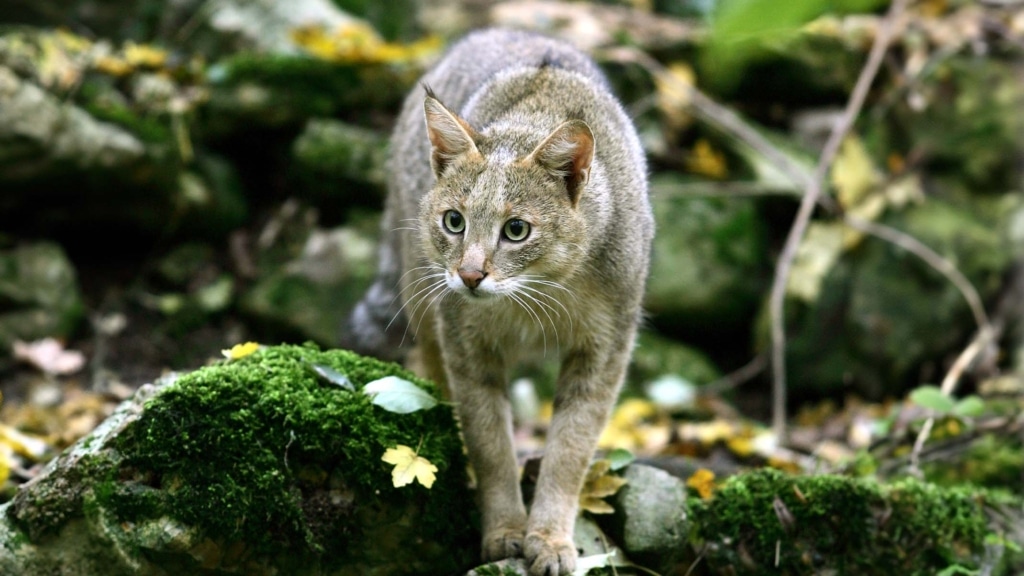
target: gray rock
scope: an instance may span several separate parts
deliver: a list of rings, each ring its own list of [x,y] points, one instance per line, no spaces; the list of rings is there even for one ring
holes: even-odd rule
[[[75,269],[59,245],[43,242],[25,245],[6,251],[0,251],[0,331],[0,349],[9,350],[14,340],[30,341],[46,337],[62,338],[69,335],[83,315],[83,305]]]
[[[265,258],[258,264],[262,275],[242,296],[240,303],[242,311],[263,324],[279,326],[289,333],[327,345],[338,341],[340,329],[354,304],[372,283],[376,267],[376,222],[368,218],[365,226],[355,225],[328,230],[316,229],[308,231],[300,252],[273,259]]]
[[[673,562],[685,552],[689,529],[686,489],[683,481],[661,470],[648,466],[634,463],[627,467],[623,475],[629,482],[618,491],[614,502],[615,514],[601,524],[635,563],[668,574]]]
[[[94,170],[131,169],[144,159],[146,151],[141,141],[127,131],[113,124],[98,121],[86,112],[33,84],[22,79],[9,68],[0,65],[0,182],[20,182],[64,170],[69,166],[82,171]]]

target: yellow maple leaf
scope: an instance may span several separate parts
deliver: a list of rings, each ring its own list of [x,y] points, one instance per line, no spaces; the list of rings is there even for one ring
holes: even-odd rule
[[[411,483],[414,479],[427,488],[431,488],[436,478],[437,467],[424,458],[419,456],[414,450],[404,445],[398,445],[393,448],[388,448],[382,458],[384,462],[395,465],[392,471],[393,485],[397,488]]]
[[[610,473],[611,462],[607,459],[601,459],[594,462],[588,471],[583,488],[581,492],[579,504],[581,509],[596,514],[606,514],[613,513],[615,509],[603,499],[616,493],[620,488],[627,483],[626,479]]]
[[[222,350],[222,354],[227,358],[231,360],[239,359],[252,354],[260,348],[260,344],[252,341],[241,344],[237,344],[231,348]]]
[[[706,500],[711,497],[714,487],[715,474],[711,470],[700,468],[685,482],[687,486],[697,491],[701,498]]]

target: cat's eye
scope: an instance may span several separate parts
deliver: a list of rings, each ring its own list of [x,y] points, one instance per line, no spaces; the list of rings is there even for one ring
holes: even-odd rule
[[[526,222],[520,219],[510,219],[505,224],[503,228],[503,236],[510,241],[517,242],[524,240],[529,235],[530,229],[530,225]]]
[[[444,213],[442,220],[444,228],[449,232],[453,234],[461,234],[465,228],[465,221],[462,215],[458,212],[454,210],[449,210]]]

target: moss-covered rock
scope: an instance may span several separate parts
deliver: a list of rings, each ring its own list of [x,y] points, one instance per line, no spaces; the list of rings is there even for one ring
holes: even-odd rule
[[[702,555],[715,574],[784,574],[933,575],[955,564],[973,571],[985,565],[994,574],[1007,574],[1007,562],[996,525],[990,525],[989,512],[1001,506],[1021,507],[1021,503],[1003,495],[970,487],[946,488],[908,478],[884,485],[873,480],[827,475],[797,477],[767,469],[728,478],[709,501],[692,501],[694,536],[702,545]]]
[[[665,331],[678,334],[700,335],[701,340],[721,334],[723,330],[746,326],[755,313],[761,295],[768,285],[766,244],[763,227],[753,199],[747,198],[684,197],[675,193],[681,177],[662,174],[652,178],[651,193],[658,233],[655,239],[645,307],[653,316],[653,322]]]
[[[205,111],[205,126],[213,136],[235,135],[257,128],[300,128],[309,118],[333,116],[343,110],[358,108],[363,116],[370,109],[388,108],[396,105],[413,84],[420,71],[416,66],[393,66],[361,64],[340,64],[301,55],[264,55],[240,53],[215,63],[208,70],[211,91],[209,103]]]
[[[349,204],[369,200],[371,204],[379,205],[383,202],[386,167],[387,136],[381,132],[329,119],[311,119],[297,139],[292,143],[293,168],[296,180],[307,193],[327,204],[336,203]]]
[[[219,573],[272,574],[448,574],[471,567],[478,541],[461,443],[450,407],[445,405],[408,414],[395,414],[375,405],[361,390],[367,382],[397,374],[436,396],[437,388],[392,365],[344,351],[323,351],[311,345],[266,347],[252,355],[199,369],[171,381],[147,387],[100,428],[68,450],[0,510],[0,557],[1,573],[63,573],[77,562],[90,562],[109,574]],[[437,479],[430,490],[419,484],[393,487],[390,465],[380,460],[387,448],[408,445],[437,467]],[[318,375],[317,365],[342,373],[355,388],[351,391],[337,378]]]
[[[914,255],[890,243],[867,238],[856,251],[844,256],[826,277],[818,300],[813,305],[790,307],[792,326],[787,352],[793,390],[819,394],[851,389],[870,399],[896,394],[918,384],[921,374],[941,374],[944,368],[940,361],[950,355],[955,355],[975,330],[965,299],[954,285]],[[884,218],[886,224],[910,234],[949,260],[971,281],[986,302],[999,293],[1004,275],[1015,259],[1020,258],[1022,246],[1012,238],[1011,224],[1024,212],[1024,203],[1017,194],[950,201],[935,199]],[[762,326],[760,340],[768,342],[767,326]]]

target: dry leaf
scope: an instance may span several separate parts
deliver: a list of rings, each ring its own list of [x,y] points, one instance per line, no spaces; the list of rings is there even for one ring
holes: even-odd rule
[[[609,423],[599,439],[599,446],[603,449],[622,449],[634,451],[656,452],[667,444],[671,436],[671,424],[669,416],[650,401],[636,398],[631,398],[623,401],[614,411]]]
[[[437,467],[424,458],[418,456],[416,452],[404,445],[398,445],[393,448],[388,448],[382,458],[384,462],[395,465],[392,474],[393,485],[397,488],[411,483],[414,479],[427,488],[431,488],[436,478]]]
[[[44,339],[29,343],[16,340],[13,344],[13,353],[15,358],[31,364],[48,374],[61,375],[71,374],[80,370],[85,365],[85,355],[78,351],[65,350],[62,343],[53,338],[44,338]]]
[[[715,474],[711,470],[700,468],[686,481],[687,487],[696,490],[700,497],[705,500],[711,497],[714,487]]]
[[[372,27],[362,23],[349,23],[332,32],[326,30],[318,26],[307,26],[298,28],[292,31],[291,38],[294,43],[316,57],[333,62],[348,63],[377,63],[400,62],[414,60],[438,51],[443,43],[439,36],[429,36],[411,44],[395,44],[384,41]]]
[[[844,244],[845,229],[840,223],[826,222],[813,222],[809,225],[804,239],[798,247],[786,288],[787,295],[795,297],[807,302],[816,302],[824,280],[840,257]]]
[[[260,344],[253,342],[248,342],[241,344],[237,344],[231,348],[222,350],[222,354],[228,359],[232,360],[236,360],[252,354],[260,348]]]
[[[589,469],[580,497],[580,509],[595,514],[609,514],[614,512],[614,508],[603,499],[616,493],[621,487],[627,483],[626,479],[610,473],[611,461],[607,459],[601,459],[594,462]]]
[[[844,208],[849,209],[865,200],[867,196],[876,191],[882,182],[882,175],[875,165],[861,139],[854,135],[849,135],[843,142],[832,166],[830,174],[832,183],[836,190],[836,198]]]

